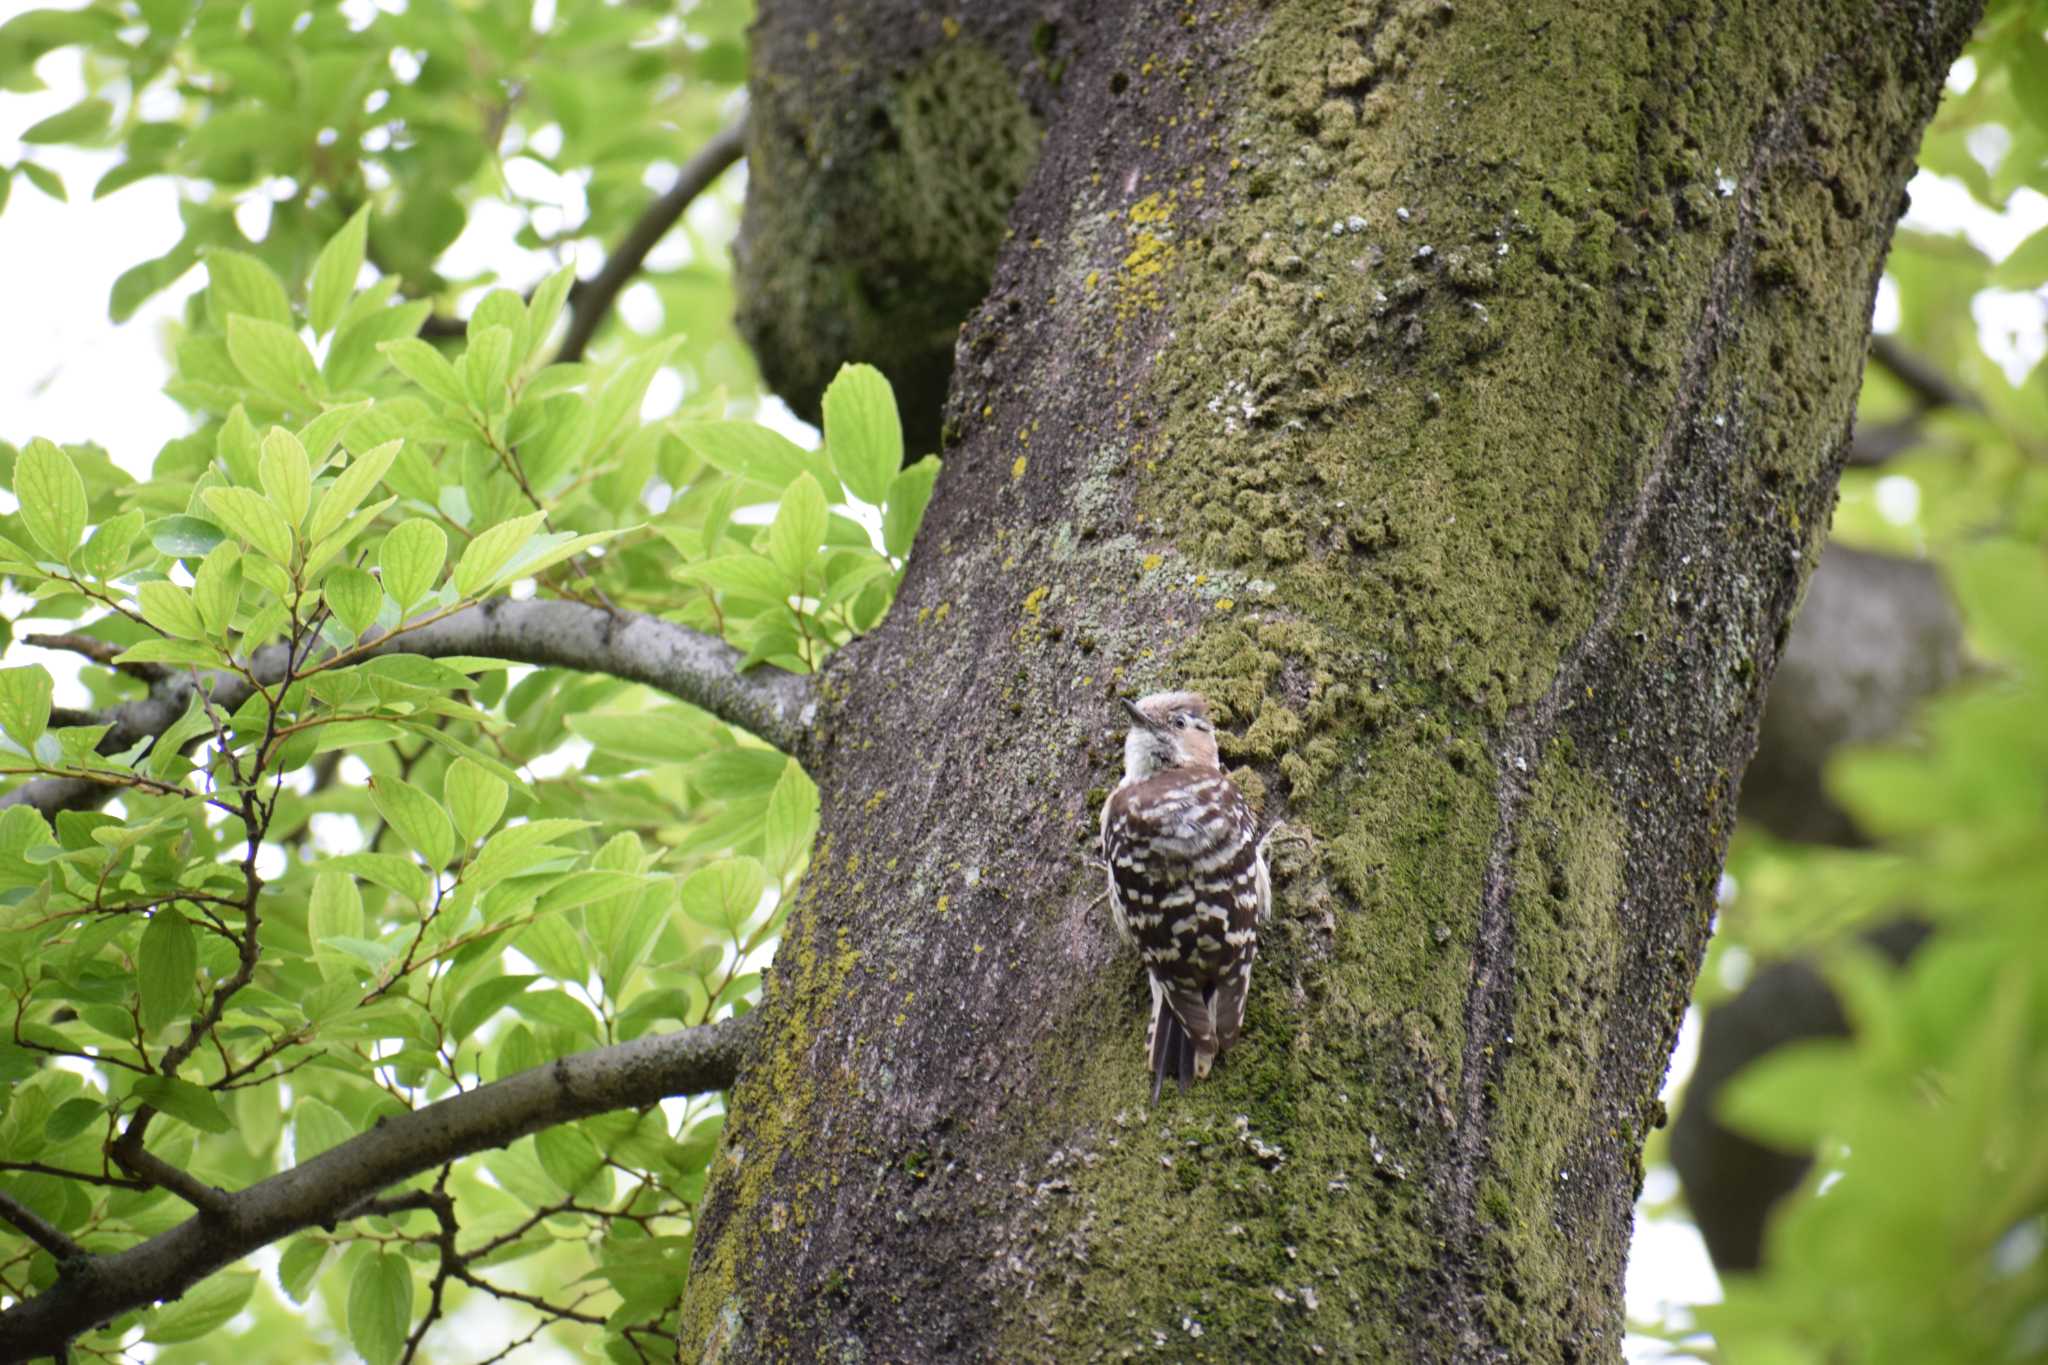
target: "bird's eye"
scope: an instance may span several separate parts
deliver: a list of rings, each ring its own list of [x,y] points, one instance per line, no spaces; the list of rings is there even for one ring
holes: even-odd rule
[[[1177,728],[1186,728],[1189,723],[1189,717],[1185,714],[1175,716],[1175,723]]]

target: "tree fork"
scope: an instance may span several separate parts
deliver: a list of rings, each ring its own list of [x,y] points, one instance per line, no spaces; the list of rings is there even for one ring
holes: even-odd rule
[[[1705,941],[1739,780],[1790,614],[1824,537],[1864,354],[1872,293],[1921,128],[1976,14],[1971,3],[1701,7],[1678,3],[1596,8],[1424,3],[1250,8],[1154,3],[1057,22],[1043,50],[1061,89],[986,300],[961,333],[948,409],[955,441],[892,616],[830,666],[815,769],[825,804],[821,839],[761,1008],[761,1052],[737,1089],[701,1218],[680,1340],[691,1358],[1090,1359],[1167,1348],[1178,1358],[1573,1359],[1614,1357],[1642,1140]],[[1243,1040],[1206,1084],[1148,1108],[1137,964],[1116,949],[1086,849],[1119,734],[1111,699],[1164,686],[1200,687],[1227,712],[1225,756],[1266,816],[1313,830],[1316,852],[1282,867]],[[756,109],[797,35],[822,32],[845,70],[915,70],[954,36],[909,14],[839,30],[818,3],[769,6],[756,47]],[[810,126],[835,127],[837,86],[818,86]]]

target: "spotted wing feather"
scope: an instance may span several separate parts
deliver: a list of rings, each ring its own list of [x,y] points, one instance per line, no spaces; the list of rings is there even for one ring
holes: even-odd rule
[[[1156,1078],[1171,1070],[1205,1076],[1215,1055],[1233,1043],[1240,1029],[1259,921],[1271,899],[1266,870],[1259,853],[1255,818],[1233,783],[1214,768],[1179,768],[1119,788],[1104,806],[1102,838],[1113,912],[1120,931],[1137,947],[1153,983],[1155,1006],[1148,1050]]]

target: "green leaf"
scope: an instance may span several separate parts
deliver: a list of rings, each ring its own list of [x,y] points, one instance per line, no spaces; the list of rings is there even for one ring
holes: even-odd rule
[[[825,443],[836,475],[857,498],[879,507],[885,502],[892,480],[902,467],[904,451],[902,429],[891,387],[880,371],[866,364],[843,365],[822,398]]]
[[[150,524],[148,530],[152,546],[160,553],[175,558],[197,558],[207,554],[226,539],[221,528],[214,523],[195,516],[179,514],[162,518]]]
[[[404,1258],[394,1253],[378,1253],[366,1256],[357,1266],[349,1287],[346,1315],[349,1340],[369,1365],[392,1365],[402,1352],[411,1320],[413,1287],[412,1274]]]
[[[206,255],[209,312],[216,328],[225,331],[230,317],[239,314],[289,329],[292,322],[291,310],[283,285],[269,267],[256,258],[238,251],[216,248]]]
[[[566,266],[541,282],[534,292],[527,309],[527,322],[520,338],[519,359],[521,365],[532,359],[548,341],[575,281],[575,266]]]
[[[67,202],[68,198],[62,180],[56,173],[37,163],[24,159],[17,163],[15,169],[24,175],[39,191],[58,202]],[[124,320],[124,317],[116,317],[116,321]]]
[[[76,565],[81,572],[102,580],[119,576],[126,566],[135,541],[141,532],[144,520],[142,511],[132,509],[100,523],[77,557]]]
[[[899,559],[908,555],[932,493],[940,468],[938,457],[926,456],[896,475],[891,482],[884,503],[883,531],[885,548],[889,554]]]
[[[377,348],[395,368],[427,392],[458,408],[467,408],[468,397],[461,379],[451,364],[430,343],[408,337],[381,343]]]
[[[337,1110],[317,1097],[308,1097],[298,1101],[293,1110],[293,1146],[296,1162],[302,1164],[356,1136],[356,1126]]]
[[[294,1303],[304,1305],[328,1254],[329,1244],[322,1238],[310,1235],[293,1238],[286,1246],[281,1256],[277,1271],[281,1287]],[[299,1156],[302,1161],[305,1155],[301,1152]]]
[[[1854,1106],[1855,1069],[1850,1045],[1835,1039],[1796,1042],[1776,1050],[1745,1068],[1718,1098],[1717,1115],[1727,1125],[1760,1141],[1801,1151],[1836,1129]]]
[[[14,490],[21,507],[18,514],[37,543],[57,561],[67,561],[82,537],[89,510],[84,482],[70,454],[46,439],[36,438],[17,457],[14,474]]]
[[[799,763],[793,761],[786,764],[768,801],[765,817],[765,861],[778,881],[786,879],[809,850],[816,831],[820,806],[817,787]]]
[[[766,536],[768,556],[790,580],[802,583],[823,542],[827,523],[827,509],[822,489],[814,477],[805,472],[787,488]],[[817,582],[806,587],[823,587]]]
[[[681,566],[675,575],[684,581],[701,584],[721,593],[772,603],[783,603],[794,590],[794,584],[772,560],[760,554],[742,553],[717,557]]]
[[[322,389],[317,369],[299,336],[286,325],[240,315],[230,316],[226,324],[227,350],[237,369],[256,388],[291,409],[312,407]]]
[[[47,728],[53,688],[51,675],[41,665],[0,669],[0,728],[26,751],[32,752]]]
[[[173,907],[161,907],[152,914],[140,940],[138,951],[138,977],[142,1024],[153,1033],[192,1013],[196,998],[197,945],[190,923]]]
[[[585,1188],[604,1168],[604,1157],[589,1136],[573,1125],[558,1125],[541,1130],[535,1137],[536,1155],[543,1170],[563,1195],[574,1195]]]
[[[139,585],[136,595],[146,622],[167,634],[181,639],[196,640],[204,638],[208,633],[204,621],[188,590],[168,581],[151,581]]]
[[[157,1310],[148,1322],[143,1339],[159,1346],[198,1340],[219,1328],[240,1312],[251,1296],[259,1278],[257,1271],[224,1270],[209,1276],[176,1300]]]
[[[1989,282],[1995,287],[2019,291],[2033,290],[2048,282],[2048,227],[2044,227],[2025,239],[1990,272]]]
[[[229,1121],[212,1093],[193,1083],[176,1078],[157,1075],[140,1078],[129,1092],[132,1098],[150,1105],[164,1114],[205,1132],[218,1134],[229,1131]]]
[[[382,480],[403,447],[403,440],[392,440],[379,445],[356,457],[335,479],[321,497],[305,532],[309,541],[318,542],[342,526],[376,485]]]
[[[506,782],[467,758],[454,760],[444,776],[444,796],[457,829],[467,842],[474,842],[494,828],[506,805],[508,790]]]
[[[317,258],[309,286],[308,318],[316,335],[325,335],[336,326],[352,294],[365,257],[367,226],[371,207],[365,203],[325,245]]]
[[[808,470],[811,456],[786,438],[756,423],[736,421],[715,421],[682,426],[676,433],[687,449],[712,466],[740,476],[756,479],[780,490]]]
[[[138,663],[154,663],[207,668],[224,666],[227,661],[219,650],[203,643],[170,639],[145,639],[128,648],[115,658],[115,664]]]
[[[384,588],[403,614],[435,588],[445,565],[447,546],[446,535],[436,523],[423,518],[415,518],[402,523],[387,534],[380,549],[379,562]]]
[[[458,1043],[471,1038],[477,1028],[499,1011],[505,1004],[542,978],[535,975],[510,975],[491,978],[470,988],[455,1005],[448,1017],[448,1038]]]
[[[273,427],[264,435],[259,465],[260,481],[265,492],[290,525],[295,528],[302,526],[310,505],[311,471],[306,451],[294,434],[281,427]]]
[[[360,638],[366,629],[376,621],[384,603],[384,591],[377,579],[368,572],[349,566],[339,566],[322,580],[323,595],[335,618],[355,637]]]
[[[243,579],[240,547],[233,542],[224,541],[207,554],[195,572],[192,596],[207,637],[221,637],[228,628],[239,603]]]
[[[681,899],[685,914],[699,923],[735,935],[753,914],[766,888],[767,880],[761,864],[753,858],[733,858],[713,863],[694,872],[681,885]]]
[[[263,495],[246,488],[207,488],[202,495],[210,512],[232,534],[277,564],[288,568],[292,562],[293,533],[277,506]]]
[[[476,410],[487,413],[502,410],[508,404],[507,383],[510,374],[514,338],[511,330],[503,326],[476,326],[473,321],[469,333],[468,344],[461,362],[465,391]]]
[[[54,1143],[66,1143],[95,1125],[107,1111],[107,1104],[97,1099],[75,1098],[65,1102],[54,1111],[44,1125],[44,1137]]]
[[[372,799],[378,811],[397,833],[435,869],[445,868],[455,853],[454,837],[446,814],[434,800],[416,787],[400,781],[371,779],[370,786]]]
[[[87,142],[93,140],[109,126],[114,108],[106,99],[90,98],[39,121],[17,135],[22,142],[32,144]]]
[[[365,915],[360,893],[354,879],[330,868],[323,868],[316,874],[308,905],[308,934],[316,949],[322,940],[333,937],[361,938],[365,932]]]
[[[499,572],[545,521],[545,513],[535,512],[494,526],[477,535],[465,549],[454,573],[454,582],[458,595],[467,598],[475,595],[490,584]]]

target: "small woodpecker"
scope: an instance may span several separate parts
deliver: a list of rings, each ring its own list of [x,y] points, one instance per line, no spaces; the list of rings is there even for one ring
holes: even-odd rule
[[[1207,701],[1199,693],[1178,691],[1122,702],[1131,722],[1125,743],[1125,775],[1102,809],[1101,836],[1113,916],[1120,933],[1139,950],[1149,977],[1153,1006],[1147,1044],[1156,1102],[1166,1075],[1171,1070],[1181,1087],[1208,1074],[1216,1056],[1235,1042],[1242,1024],[1259,923],[1271,907],[1270,877],[1255,817],[1235,784],[1220,770],[1215,732]]]

